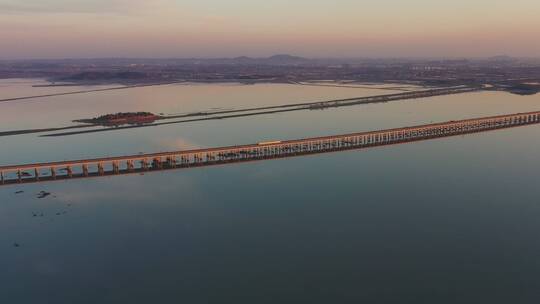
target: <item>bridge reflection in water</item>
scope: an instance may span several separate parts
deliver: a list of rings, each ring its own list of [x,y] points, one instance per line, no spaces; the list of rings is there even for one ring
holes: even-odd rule
[[[390,145],[472,133],[515,127],[540,123],[540,111],[535,112],[522,113],[472,119],[385,130],[293,140],[267,142],[248,145],[192,150],[91,159],[7,166],[0,166],[0,184],[3,185],[94,177],[148,172],[181,168],[198,167],[296,156]]]

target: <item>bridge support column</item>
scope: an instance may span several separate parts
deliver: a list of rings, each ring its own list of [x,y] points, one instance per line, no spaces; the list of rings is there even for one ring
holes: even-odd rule
[[[0,172],[0,184],[2,184],[2,186],[5,182],[4,176],[4,172]]]
[[[167,161],[169,168],[176,168],[176,158],[173,156],[169,156],[171,157],[167,157]]]
[[[112,163],[113,169],[113,173],[115,174],[119,174],[119,165],[117,161],[113,161]]]
[[[40,180],[40,173],[38,169],[36,167],[34,170],[35,180],[38,181]]]
[[[128,160],[127,163],[126,162],[128,172],[133,172],[134,170],[134,165],[133,160]]]
[[[72,167],[71,166],[67,166],[66,168],[68,177],[71,178],[73,177]]]
[[[142,158],[141,163],[143,170],[148,171],[149,167],[148,169],[148,161],[147,159],[143,159]]]
[[[101,176],[105,175],[104,174],[104,168],[102,163],[98,163],[98,174]]]
[[[50,168],[51,176],[53,179],[54,181],[56,178],[56,169],[53,167]]]
[[[18,176],[18,182],[21,183],[22,181],[22,174],[21,170],[18,170],[17,174]]]
[[[163,163],[161,157],[157,157],[159,158],[154,158],[153,163],[153,168],[158,169],[163,169]]]
[[[90,176],[89,175],[88,169],[88,165],[84,164],[82,166],[83,175],[86,177]]]

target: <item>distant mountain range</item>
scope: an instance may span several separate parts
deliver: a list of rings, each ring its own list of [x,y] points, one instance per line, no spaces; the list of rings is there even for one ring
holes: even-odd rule
[[[46,59],[4,60],[0,60],[0,64],[9,62],[12,63],[26,63],[34,65],[64,64],[91,65],[101,66],[118,65],[176,65],[180,64],[195,65],[235,64],[242,65],[322,65],[359,64],[386,64],[437,63],[455,63],[478,62],[484,63],[488,62],[501,63],[521,62],[537,64],[540,63],[540,58],[521,58],[502,55],[480,58],[445,58],[441,57],[423,58],[415,58],[399,57],[391,58],[361,57],[341,58],[333,57],[323,58],[309,58],[287,54],[278,54],[267,57],[251,57],[247,56],[214,58],[184,58],[180,57],[162,58],[140,58],[120,57],[98,58]]]
[[[280,54],[267,57],[253,57],[243,56],[232,58],[210,59],[196,59],[202,61],[215,61],[228,62],[238,64],[300,64],[309,62],[313,60],[313,59],[306,58],[302,57],[285,54]]]
[[[215,64],[246,64],[250,65],[255,64],[280,65],[289,65],[304,64],[315,61],[317,60],[285,54],[279,54],[268,57],[253,57],[243,56],[231,58],[151,58],[113,58],[100,58],[46,59],[11,60],[4,60],[4,62],[25,62],[33,64],[89,64],[104,65],[119,64],[123,65],[128,64]]]

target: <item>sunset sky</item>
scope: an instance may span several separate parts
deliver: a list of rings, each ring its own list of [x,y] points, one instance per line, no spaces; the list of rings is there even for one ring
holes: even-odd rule
[[[0,59],[19,58],[138,57],[189,57],[266,56],[278,53],[287,53],[311,57],[422,57],[453,57],[506,55],[540,57],[540,0],[534,0],[406,0],[205,0],[0,0]]]

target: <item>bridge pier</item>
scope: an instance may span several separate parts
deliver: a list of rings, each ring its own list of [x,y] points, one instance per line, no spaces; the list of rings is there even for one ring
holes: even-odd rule
[[[171,156],[167,157],[167,164],[169,168],[176,168],[176,161],[175,157]]]
[[[153,163],[152,167],[159,170],[163,169],[163,165],[162,158],[160,157],[158,157],[153,159]]]
[[[99,162],[97,166],[98,166],[98,175],[103,176],[105,174],[104,170],[103,163]]]
[[[132,160],[128,160],[127,163],[127,171],[129,172],[133,172],[134,170],[134,161]]]
[[[141,161],[141,165],[143,170],[146,171],[148,171],[148,160],[145,158],[144,157]]]

